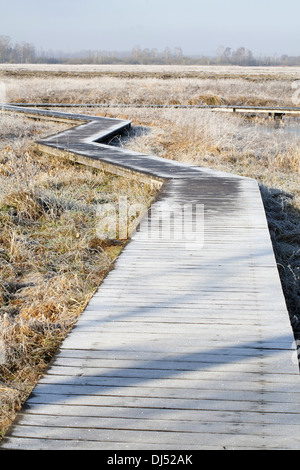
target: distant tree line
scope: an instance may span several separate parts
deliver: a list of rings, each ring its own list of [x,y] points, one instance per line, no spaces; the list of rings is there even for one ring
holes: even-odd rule
[[[35,47],[27,42],[12,44],[10,37],[6,36],[0,36],[0,63],[34,63],[36,60],[36,54]]]
[[[79,51],[72,53],[67,53],[63,51],[37,51],[34,45],[25,42],[13,44],[10,36],[0,36],[0,63],[17,63],[24,64],[28,63],[79,64],[126,64],[191,65],[229,65],[252,66],[274,66],[278,65],[289,66],[300,66],[300,56],[277,55],[269,56],[260,55],[259,57],[254,55],[251,50],[244,47],[240,47],[233,51],[230,47],[219,46],[214,56],[207,56],[203,55],[193,56],[185,56],[180,46],[173,49],[166,47],[162,52],[155,48],[150,49],[148,48],[143,49],[139,46],[135,46],[131,51],[125,52],[94,50]]]

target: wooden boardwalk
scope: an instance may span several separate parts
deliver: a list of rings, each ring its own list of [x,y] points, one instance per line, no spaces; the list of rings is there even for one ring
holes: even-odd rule
[[[109,273],[35,389],[0,445],[0,449],[64,449],[131,450],[146,449],[199,450],[230,449],[300,449],[300,380],[293,335],[277,269],[259,188],[254,180],[114,148],[94,141],[103,141],[106,134],[127,128],[130,122],[74,116],[75,120],[85,119],[85,124],[39,142],[40,147],[50,152],[64,151],[73,159],[113,171],[149,179],[162,187],[158,196],[119,258],[114,269]],[[57,118],[68,118],[67,114],[56,113]]]
[[[164,109],[168,108],[177,109],[198,109],[209,110],[217,112],[238,113],[246,114],[250,115],[263,114],[275,119],[282,119],[285,115],[292,116],[300,116],[300,107],[257,106],[233,105],[214,105],[200,104],[196,105],[178,104],[127,104],[121,103],[117,104],[105,103],[89,103],[84,105],[85,108],[159,108]],[[30,103],[32,104],[24,103],[19,103],[18,107],[26,107],[30,106],[34,108],[60,108],[58,107],[69,108],[83,107],[83,104],[71,103]]]

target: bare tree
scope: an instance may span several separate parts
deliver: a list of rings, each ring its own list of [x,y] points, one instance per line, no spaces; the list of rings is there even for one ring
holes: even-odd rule
[[[177,58],[182,58],[183,56],[183,52],[181,47],[175,47],[174,50],[174,56]]]
[[[6,36],[0,36],[0,61],[1,63],[6,62],[10,59],[9,58],[11,47],[11,41],[10,37]]]

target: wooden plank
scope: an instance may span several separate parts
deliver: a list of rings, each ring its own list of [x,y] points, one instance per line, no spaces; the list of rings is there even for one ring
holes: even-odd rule
[[[164,420],[152,418],[151,419],[121,418],[117,416],[103,417],[95,417],[87,416],[83,417],[77,416],[65,416],[57,415],[57,416],[47,416],[47,427],[56,428],[79,428],[82,430],[88,429],[90,430],[94,429],[101,430],[119,430],[155,432],[178,433],[192,433],[219,434],[220,430],[220,426],[219,422],[199,422],[195,420]],[[222,423],[222,434],[234,434],[257,435],[261,433],[267,436],[267,432],[264,428],[264,424],[239,422],[226,422]],[[42,427],[45,423],[45,419],[43,415],[26,414],[20,414],[18,421],[19,426],[38,426]],[[284,437],[286,431],[279,425],[272,426],[272,436]],[[298,425],[287,425],[286,429],[289,433],[294,434]]]
[[[145,409],[151,409],[156,410],[158,416],[161,409],[169,409],[174,411],[191,410],[201,410],[253,412],[258,413],[282,413],[295,414],[299,417],[299,404],[288,401],[284,402],[266,402],[262,399],[257,401],[211,400],[207,399],[199,400],[187,400],[183,398],[172,399],[168,398],[152,397],[123,397],[82,394],[76,395],[77,394],[49,393],[35,393],[30,399],[29,404],[45,404],[58,403],[66,405],[81,406],[85,406],[108,407],[112,409],[122,407],[126,402],[126,406],[138,410]]]
[[[37,385],[35,393],[41,395],[46,394],[92,396],[90,397],[101,396],[105,399],[113,397],[123,397],[126,399],[137,398],[146,399],[151,398],[152,401],[165,400],[169,400],[169,407],[176,406],[176,401],[181,400],[189,400],[191,405],[197,407],[199,401],[226,401],[247,402],[252,406],[257,403],[274,404],[280,405],[292,402],[294,412],[300,412],[300,393],[294,391],[293,396],[287,395],[286,391],[281,392],[273,391],[269,391],[261,387],[256,390],[245,390],[241,389],[237,390],[222,388],[218,390],[197,388],[189,389],[189,382],[186,383],[186,387],[156,387],[153,382],[153,387],[142,387],[143,381],[140,381],[141,386],[123,387],[119,386],[115,387],[96,384],[82,384],[73,383],[69,384],[67,380],[62,384],[57,381],[56,383],[46,383],[42,382]],[[132,383],[136,382],[132,379]]]
[[[182,360],[178,362],[176,358],[168,360],[147,360],[139,358],[131,359],[121,359],[114,358],[112,354],[109,359],[93,359],[57,358],[56,365],[60,367],[76,367],[74,368],[87,367],[87,362],[90,369],[94,369],[94,373],[98,375],[103,375],[106,369],[110,369],[111,373],[117,371],[126,372],[132,369],[137,370],[166,370],[165,377],[176,373],[176,371],[190,371],[199,372],[199,376],[198,380],[201,380],[202,371],[206,367],[205,364],[210,364],[211,367],[223,366],[228,367],[233,363],[240,365],[242,370],[244,363],[249,371],[255,370],[254,366],[258,363],[260,368],[270,366],[270,372],[273,366],[274,360],[272,353],[269,353],[269,357],[265,352],[260,354],[259,353],[247,356],[235,354],[229,355],[224,357],[222,354],[208,354],[204,353],[198,361],[194,360],[186,361]],[[286,353],[280,354],[277,352],[276,362],[277,366],[276,371],[286,363]],[[291,373],[292,368],[286,368],[285,373]]]
[[[107,418],[114,417],[118,417],[123,419],[148,420],[157,419],[157,414],[167,425],[169,421],[177,422],[184,420],[205,423],[246,423],[264,425],[281,425],[283,430],[285,424],[292,425],[299,425],[299,416],[296,412],[288,414],[284,413],[270,412],[266,413],[243,410],[226,411],[222,410],[187,410],[161,409],[157,412],[156,410],[149,408],[137,408],[124,406],[112,408],[106,407],[99,407],[91,405],[66,404],[46,403],[28,403],[24,408],[22,415],[35,415],[44,416],[45,423],[48,420],[48,416],[62,416]]]
[[[200,433],[182,432],[176,433],[164,431],[155,431],[125,430],[119,429],[116,435],[116,430],[110,429],[106,430],[94,428],[93,429],[71,428],[59,428],[43,426],[18,426],[12,433],[12,437],[33,438],[38,435],[40,439],[52,439],[77,440],[80,433],[80,440],[88,441],[101,442],[106,444],[106,448],[109,449],[109,442],[119,442],[122,447],[136,442],[143,445],[145,449],[150,444],[172,445],[176,447],[180,445],[186,446],[195,445],[200,436],[202,444],[198,446],[206,449],[206,446],[241,447],[251,447],[270,448],[299,449],[299,442],[292,432],[288,438],[284,436],[269,436],[262,433],[259,435],[253,434],[231,433]]]
[[[218,345],[212,349],[208,349],[200,345],[197,349],[182,356],[176,352],[169,350],[163,354],[158,351],[149,351],[146,346],[144,349],[140,347],[138,351],[134,350],[126,349],[126,357],[123,349],[103,348],[98,350],[72,349],[66,349],[62,348],[56,355],[56,364],[67,365],[64,361],[76,359],[89,362],[92,368],[96,361],[105,359],[106,360],[142,361],[144,363],[155,361],[159,364],[162,361],[167,361],[179,363],[183,362],[194,363],[198,364],[202,360],[203,355],[212,356],[221,356],[225,361],[232,362],[231,358],[237,356],[245,360],[249,358],[266,357],[267,351],[263,348],[256,348],[249,346],[245,343],[231,347],[221,347]],[[282,350],[278,346],[277,354],[281,354]],[[298,373],[294,373],[298,384]],[[292,346],[289,352],[294,353]],[[288,354],[284,348],[284,354]],[[270,355],[273,354],[271,350]]]
[[[112,370],[110,374],[96,375],[83,375],[79,376],[69,375],[55,375],[53,374],[45,376],[40,379],[40,384],[60,384],[89,385],[95,385],[101,387],[114,388],[131,387],[143,389],[144,388],[150,388],[154,386],[158,389],[162,388],[169,389],[177,389],[186,388],[186,384],[183,378],[170,377],[169,379],[164,377],[160,379],[145,378],[139,383],[135,383],[130,376],[130,370],[125,376],[114,377]],[[224,372],[219,375],[215,374],[202,374],[201,379],[195,378],[188,378],[188,387],[191,391],[192,389],[205,390],[212,390],[214,387],[223,390],[232,391],[230,390],[255,391],[258,393],[275,392],[284,393],[281,385],[282,377],[280,381],[272,381],[273,376],[269,375],[269,381],[262,384],[261,374],[252,374],[251,381],[245,374],[240,376],[240,382],[236,382],[234,379],[226,378]],[[286,388],[299,394],[298,384],[289,377],[286,384]],[[78,367],[78,363],[75,359],[72,367]]]
[[[53,439],[21,438],[17,437],[13,439],[5,439],[5,450],[56,450],[54,451],[62,450],[95,450],[99,451],[104,450],[117,450],[124,449],[133,451],[140,450],[145,450],[145,444],[139,444],[136,442],[124,446],[125,443],[116,441],[107,443],[107,442],[77,440],[63,439],[65,438]],[[188,446],[179,444],[174,445],[156,443],[154,444],[147,444],[147,450],[174,450],[175,446],[177,450],[186,450]],[[189,445],[188,450],[203,450],[201,446]],[[224,450],[224,447],[220,446],[209,446],[209,450]],[[252,448],[254,450],[258,450],[260,449]]]

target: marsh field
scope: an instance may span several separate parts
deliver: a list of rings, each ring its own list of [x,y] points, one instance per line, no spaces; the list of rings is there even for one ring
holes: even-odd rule
[[[259,181],[284,292],[296,339],[300,339],[300,117],[284,116],[282,120],[275,120],[266,115],[224,113],[195,108],[137,107],[144,105],[201,105],[300,106],[300,68],[136,66],[102,66],[0,65],[0,81],[5,92],[5,101],[10,103],[81,104],[74,112],[132,120],[132,132],[114,139],[112,143],[123,148],[254,178]],[[127,241],[104,243],[96,237],[97,205],[109,201],[116,201],[121,194],[127,196],[130,202],[149,206],[156,193],[151,186],[40,154],[35,148],[34,141],[65,128],[66,124],[30,119],[16,114],[0,112],[0,359],[0,438],[24,402],[62,341],[113,264]],[[89,108],[85,104],[100,104],[105,106]]]

